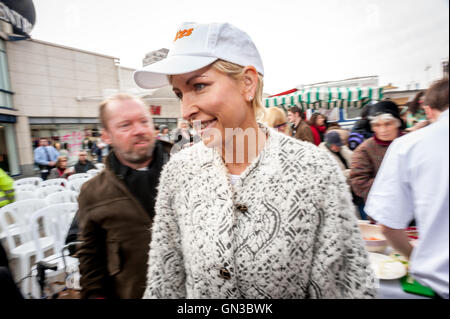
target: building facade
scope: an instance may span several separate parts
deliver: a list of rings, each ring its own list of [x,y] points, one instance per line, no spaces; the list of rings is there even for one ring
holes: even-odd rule
[[[23,40],[12,42],[6,42],[6,48],[14,109],[17,110],[15,128],[19,166],[19,172],[11,172],[12,175],[22,174],[27,175],[32,175],[35,168],[34,164],[33,151],[39,138],[45,137],[54,142],[66,143],[71,156],[76,156],[76,152],[80,150],[84,139],[98,136],[99,126],[97,105],[104,95],[109,90],[118,88],[118,77],[117,58],[84,51],[35,40]]]
[[[17,41],[0,41],[0,64],[1,68],[0,93],[0,164],[11,176],[32,176],[37,172],[33,152],[40,138],[46,137],[54,143],[59,142],[62,146],[66,145],[69,151],[69,162],[75,162],[79,150],[86,146],[88,140],[98,141],[101,129],[98,117],[98,105],[105,98],[119,92],[125,92],[142,97],[149,107],[155,123],[167,125],[171,128],[175,128],[181,118],[179,101],[169,87],[153,90],[144,90],[136,86],[133,79],[134,69],[121,66],[118,58],[32,39]]]

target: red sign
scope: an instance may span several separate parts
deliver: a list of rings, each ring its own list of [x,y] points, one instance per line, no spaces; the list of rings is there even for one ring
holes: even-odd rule
[[[159,105],[150,105],[150,111],[152,115],[160,115],[161,111],[161,106]]]

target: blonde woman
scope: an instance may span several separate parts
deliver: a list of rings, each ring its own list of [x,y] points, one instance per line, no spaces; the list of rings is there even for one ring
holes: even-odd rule
[[[296,140],[267,127],[256,120],[262,113],[263,65],[257,49],[248,35],[230,24],[201,24],[185,23],[177,32],[174,44],[167,58],[136,72],[134,78],[138,85],[144,88],[155,88],[170,84],[180,100],[183,117],[193,124],[202,141],[173,155],[163,170],[159,186],[149,254],[148,280],[144,298],[361,298],[374,297],[373,275],[354,215],[351,197],[346,182],[335,161],[312,144]]]
[[[55,164],[55,168],[51,169],[50,173],[49,174],[48,179],[61,178],[66,178],[74,173],[74,171],[73,167],[69,168],[67,166],[68,160],[67,156],[59,156]]]
[[[290,131],[286,114],[283,110],[277,107],[271,107],[264,111],[265,112],[263,121],[266,125],[275,129],[279,132],[281,132],[289,136],[290,136]]]

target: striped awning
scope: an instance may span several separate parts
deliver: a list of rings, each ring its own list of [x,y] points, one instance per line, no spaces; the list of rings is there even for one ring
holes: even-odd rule
[[[354,107],[360,108],[372,100],[381,100],[383,95],[383,87],[350,87],[340,88],[336,87],[332,88],[326,87],[318,87],[305,90],[301,90],[288,94],[279,96],[275,96],[263,99],[263,105],[267,108],[273,106],[288,108],[292,106],[297,106],[303,109],[318,109],[325,108],[329,109],[337,107],[341,108]]]

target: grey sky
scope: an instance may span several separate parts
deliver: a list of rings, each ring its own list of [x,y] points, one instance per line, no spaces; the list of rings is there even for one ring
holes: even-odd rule
[[[37,19],[31,36],[37,39],[118,57],[123,66],[139,68],[146,53],[164,47],[169,48],[179,24],[185,21],[206,22],[229,22],[246,31],[253,39],[261,54],[265,69],[265,92],[275,94],[292,88],[298,85],[368,75],[380,75],[380,85],[391,83],[404,89],[412,81],[420,83],[420,87],[425,87],[430,81],[442,77],[441,61],[449,57],[449,0],[283,0],[229,0],[225,1],[195,0],[185,1],[165,0],[161,1],[135,0],[122,1],[114,0],[34,0]],[[428,72],[424,71],[427,65],[431,66]]]

